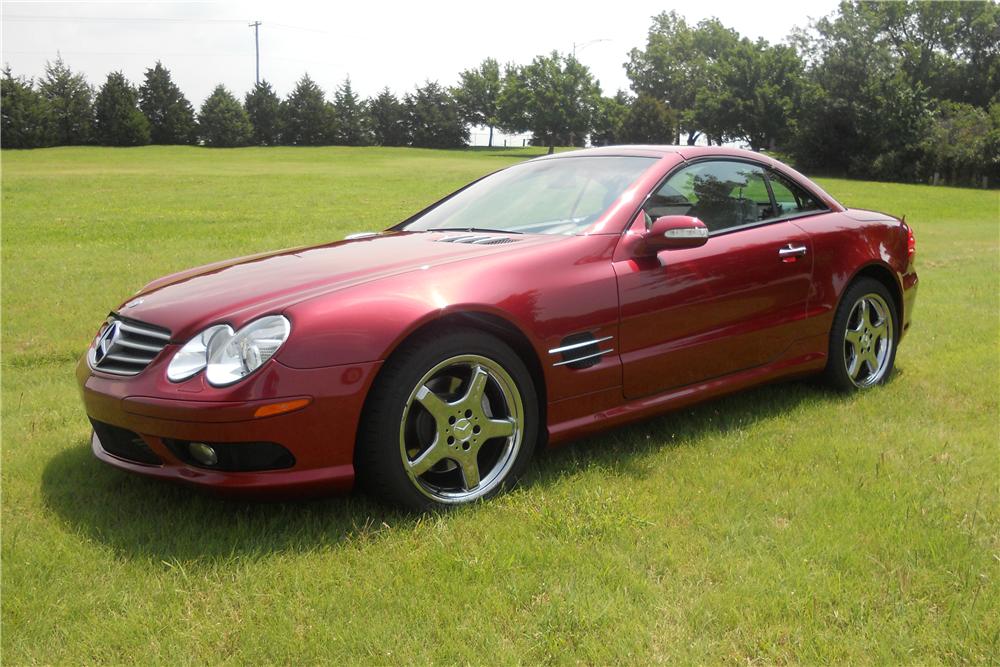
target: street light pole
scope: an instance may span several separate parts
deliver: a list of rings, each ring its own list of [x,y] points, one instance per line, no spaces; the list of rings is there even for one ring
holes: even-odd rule
[[[583,42],[578,44],[578,43],[574,41],[573,44],[572,54],[575,60],[577,49],[582,50],[589,46],[597,43],[611,41],[610,39],[606,38],[600,38]]]

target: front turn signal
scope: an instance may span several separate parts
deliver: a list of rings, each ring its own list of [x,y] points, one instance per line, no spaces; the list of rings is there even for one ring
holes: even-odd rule
[[[304,398],[286,401],[264,405],[257,408],[254,413],[254,418],[259,418],[273,416],[290,412],[303,408],[311,402],[312,398]]]

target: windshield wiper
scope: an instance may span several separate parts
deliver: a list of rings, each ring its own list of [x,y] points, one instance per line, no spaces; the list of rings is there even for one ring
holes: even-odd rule
[[[475,233],[497,233],[520,234],[524,233],[519,231],[498,229],[479,227],[460,227],[456,228],[430,228],[423,231],[457,231]]]

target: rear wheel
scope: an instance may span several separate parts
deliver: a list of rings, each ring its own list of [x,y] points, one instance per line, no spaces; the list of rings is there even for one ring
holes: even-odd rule
[[[530,374],[516,353],[500,340],[476,330],[462,329],[441,335],[423,336],[407,344],[387,363],[369,397],[357,443],[356,461],[361,482],[382,498],[414,509],[464,504],[492,496],[511,486],[523,471],[533,451],[539,426],[537,398]]]
[[[849,391],[864,389],[884,383],[892,372],[898,339],[896,327],[897,318],[891,295],[883,284],[870,278],[862,278],[848,288],[836,313],[830,337],[830,345],[826,373],[827,380],[835,387]]]

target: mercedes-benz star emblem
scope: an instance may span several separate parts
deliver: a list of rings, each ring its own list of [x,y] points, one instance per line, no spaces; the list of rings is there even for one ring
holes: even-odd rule
[[[100,362],[108,353],[114,345],[120,334],[118,322],[112,322],[102,334],[95,348],[95,361]]]

